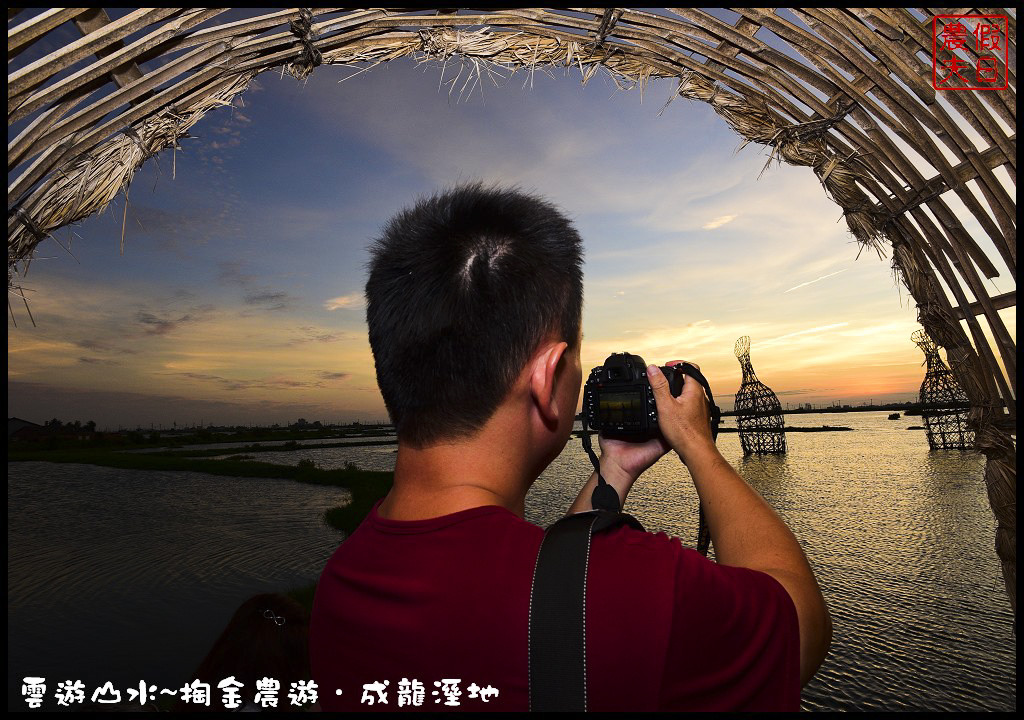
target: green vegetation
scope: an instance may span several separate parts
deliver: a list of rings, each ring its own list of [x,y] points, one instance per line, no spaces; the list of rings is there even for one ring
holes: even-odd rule
[[[173,457],[190,457],[194,458],[222,456],[228,453],[243,451],[247,454],[266,452],[273,452],[290,451],[306,449],[320,449],[344,447],[361,447],[391,445],[397,446],[396,440],[371,440],[355,442],[321,443],[313,445],[303,445],[295,441],[290,441],[281,445],[271,446],[251,444],[242,446],[230,445],[220,448],[213,448],[200,450],[183,448],[177,449],[156,449],[151,453],[145,454],[156,454]]]
[[[310,460],[301,461],[298,466],[280,465],[244,460],[237,457],[221,460],[189,457],[167,453],[126,453],[94,448],[55,450],[13,450],[9,449],[7,462],[30,461],[88,464],[125,469],[149,471],[190,471],[222,476],[289,479],[304,483],[348,488],[353,499],[347,506],[332,508],[324,513],[323,519],[328,526],[347,533],[353,532],[375,503],[387,493],[392,483],[393,473],[364,471],[349,463],[344,469],[324,470]]]

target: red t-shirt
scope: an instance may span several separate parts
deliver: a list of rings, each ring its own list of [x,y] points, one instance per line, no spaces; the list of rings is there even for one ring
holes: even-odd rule
[[[528,706],[528,611],[531,582],[543,530],[499,506],[484,506],[428,520],[398,521],[381,518],[374,509],[328,561],[317,588],[310,628],[311,667],[323,710],[526,710]],[[646,533],[623,526],[594,536],[588,568],[586,618],[588,708],[593,711],[714,710],[797,710],[799,706],[799,639],[795,606],[780,584],[765,573],[715,564],[663,533]]]

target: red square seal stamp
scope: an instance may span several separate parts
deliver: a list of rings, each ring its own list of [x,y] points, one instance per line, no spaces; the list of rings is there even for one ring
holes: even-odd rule
[[[933,87],[937,90],[1000,90],[1008,88],[1008,18],[1004,15],[951,15],[933,16]]]

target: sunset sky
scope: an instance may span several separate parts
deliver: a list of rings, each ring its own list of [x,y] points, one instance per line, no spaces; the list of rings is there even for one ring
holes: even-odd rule
[[[130,188],[124,255],[120,254],[123,195],[104,214],[55,233],[68,252],[48,240],[25,278],[35,328],[20,304],[13,304],[16,329],[9,314],[9,414],[40,423],[50,418],[95,420],[100,427],[293,422],[298,417],[326,422],[385,419],[366,335],[363,300],[367,245],[392,212],[437,188],[468,180],[511,184],[548,197],[571,217],[586,242],[583,368],[599,365],[610,352],[631,351],[654,363],[683,357],[700,363],[723,407],[730,408],[741,377],[732,346],[740,335],[751,336],[753,366],[784,404],[913,400],[923,377],[922,355],[909,338],[917,326],[912,299],[894,280],[889,260],[859,249],[811,169],[774,165],[763,173],[765,149],[746,146],[707,105],[677,99],[659,114],[676,83],[653,81],[644,90],[620,91],[603,76],[581,87],[578,73],[522,73],[459,99],[459,85],[448,91],[454,70],[402,60],[357,75],[354,68],[320,67],[306,83],[267,72],[232,107],[213,112],[195,127],[174,160],[165,152],[138,172]],[[1012,289],[1012,282],[996,279],[991,294]],[[1016,327],[1013,309],[1005,311],[1008,327]]]

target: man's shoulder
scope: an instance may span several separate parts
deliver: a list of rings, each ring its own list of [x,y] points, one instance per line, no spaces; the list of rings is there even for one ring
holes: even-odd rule
[[[623,562],[635,562],[639,561],[676,564],[685,558],[688,552],[696,553],[688,548],[684,547],[679,538],[670,536],[663,532],[652,532],[641,530],[625,525],[621,525],[612,529],[595,534],[592,540],[591,549],[592,554],[598,557],[607,558]]]
[[[690,561],[686,554],[691,553],[700,558],[694,551],[684,547],[680,540],[661,532],[646,532],[624,525],[595,534],[592,538],[588,572],[588,583],[596,591],[631,598],[630,602],[657,602],[672,603],[671,597],[675,594],[676,577]]]
[[[755,570],[718,564],[668,534],[620,527],[594,536],[588,574],[588,613],[602,630],[603,647],[615,648],[613,660],[596,659],[602,677],[622,677],[622,672],[644,669],[630,676],[635,687],[645,687],[658,709],[797,709],[798,632],[795,611],[786,591],[769,575]],[[613,692],[597,689],[597,706],[621,710],[621,698]]]
[[[358,535],[375,534],[401,536],[415,535],[424,536],[443,534],[507,532],[511,530],[540,535],[544,530],[536,525],[525,520],[504,507],[496,505],[482,505],[438,516],[413,520],[397,520],[384,517],[378,512],[380,501],[370,511],[353,534],[353,539]]]
[[[375,506],[347,540],[340,545],[328,562],[328,570],[350,569],[364,565],[379,566],[383,564],[406,573],[413,567],[436,563],[443,559],[447,563],[458,561],[469,567],[493,567],[512,558],[521,559],[535,556],[543,537],[543,529],[526,521],[501,506],[482,506],[422,520],[397,520],[381,517]]]
[[[598,533],[593,538],[591,548],[591,563],[603,572],[611,572],[631,581],[662,586],[676,585],[676,590],[681,591],[684,587],[701,587],[704,601],[714,603],[721,599],[722,595],[747,594],[786,594],[778,582],[765,573],[745,568],[722,565],[702,555],[676,537],[660,532],[641,531],[623,524],[609,531]]]

